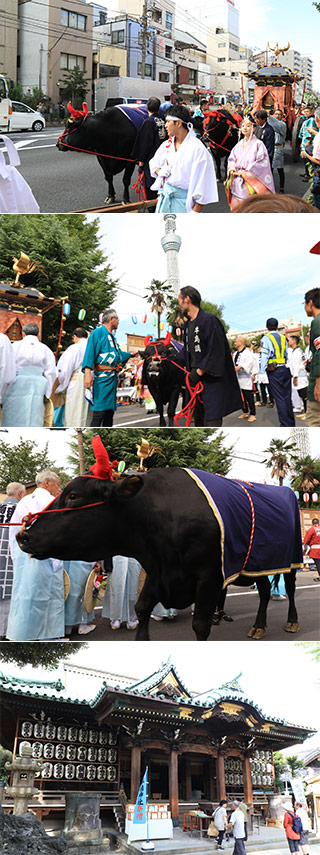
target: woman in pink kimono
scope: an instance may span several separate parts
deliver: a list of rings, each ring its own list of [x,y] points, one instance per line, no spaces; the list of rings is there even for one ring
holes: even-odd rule
[[[247,117],[243,120],[241,127],[243,137],[231,151],[228,161],[228,172],[225,187],[229,206],[231,211],[235,211],[240,202],[252,195],[266,193],[275,193],[274,183],[268,153],[264,143],[254,135],[254,127],[251,118]]]

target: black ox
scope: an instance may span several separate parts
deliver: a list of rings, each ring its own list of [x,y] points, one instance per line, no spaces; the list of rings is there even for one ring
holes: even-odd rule
[[[156,404],[159,415],[159,426],[166,426],[166,421],[163,413],[165,404],[167,404],[167,413],[170,428],[174,426],[174,417],[185,375],[184,371],[176,364],[178,356],[177,352],[171,341],[170,332],[164,340],[152,341],[150,336],[145,338],[144,342],[145,346],[145,350],[140,353],[144,361],[142,375],[142,383],[147,386]]]
[[[206,114],[203,124],[203,128],[204,132],[203,137],[205,141],[207,139],[213,157],[215,162],[218,182],[222,180],[221,171],[221,161],[224,160],[225,178],[227,177],[227,161],[232,148],[238,143],[239,125],[241,120],[241,116],[237,114],[233,115],[226,110],[213,110]]]
[[[115,191],[112,177],[124,170],[123,182],[124,188],[123,199],[124,203],[130,203],[129,190],[132,175],[136,164],[132,159],[132,151],[137,136],[137,132],[132,122],[116,107],[109,108],[94,115],[87,115],[87,105],[83,103],[83,111],[74,110],[69,103],[68,107],[71,113],[71,118],[67,121],[67,126],[57,143],[58,150],[66,152],[86,150],[85,151],[96,155],[108,185],[108,194],[104,204],[115,203]]]
[[[136,606],[139,623],[136,639],[148,640],[149,619],[154,607],[159,601],[167,608],[184,609],[195,603],[192,625],[198,640],[206,640],[210,632],[213,614],[222,593],[221,551],[219,525],[205,497],[182,468],[155,469],[143,475],[137,474],[126,476],[115,482],[91,477],[78,477],[72,480],[52,503],[50,509],[69,509],[58,513],[44,514],[26,526],[17,537],[20,548],[40,560],[50,556],[64,560],[78,560],[95,561],[97,556],[106,554],[131,556],[139,561],[147,573],[146,580]],[[255,578],[261,600],[254,625],[248,634],[254,638],[260,638],[265,634],[267,606],[270,596],[270,584],[268,577],[260,574]],[[287,631],[297,631],[298,627],[294,598],[295,592],[295,569],[284,575],[289,602]],[[249,585],[255,580],[238,577],[236,584]],[[94,507],[82,507],[93,503],[101,503]]]

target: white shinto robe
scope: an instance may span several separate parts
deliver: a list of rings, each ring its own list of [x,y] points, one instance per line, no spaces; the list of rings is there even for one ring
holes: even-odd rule
[[[14,354],[12,345],[7,335],[0,332],[0,405],[1,405],[9,386],[16,379],[16,372]]]
[[[84,396],[84,375],[81,370],[83,359],[87,344],[87,339],[81,338],[78,342],[69,346],[59,359],[57,366],[59,385],[56,389],[57,394],[66,391],[66,400],[64,417],[63,422],[66,427],[82,427],[88,425],[88,420],[89,406]]]
[[[43,426],[44,410],[44,396],[50,397],[56,376],[55,358],[53,352],[34,335],[27,335],[12,345],[15,361],[17,374],[16,379],[11,385],[3,402],[2,425],[6,427],[19,426]]]
[[[166,180],[170,185],[188,191],[186,202],[186,211],[190,213],[196,203],[204,205],[218,201],[217,185],[213,161],[212,157],[203,144],[196,137],[194,131],[190,131],[176,152],[173,137],[170,146],[167,140],[160,145],[149,164],[151,175],[156,176],[156,180],[150,189],[159,191],[164,179],[156,175],[156,170],[168,164],[171,169],[171,174]]]

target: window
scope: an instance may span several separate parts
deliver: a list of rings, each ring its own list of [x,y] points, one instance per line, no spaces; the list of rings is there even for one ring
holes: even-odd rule
[[[68,27],[84,31],[86,30],[86,17],[77,13],[68,11],[62,8],[60,11],[61,18],[60,16],[61,24],[64,27]]]
[[[224,58],[218,58],[218,60],[217,60],[219,63],[224,62],[227,60]]]
[[[143,45],[143,32],[140,30],[138,34],[138,43],[141,48]],[[150,47],[150,39],[147,35],[146,40],[146,46],[148,50]]]
[[[147,63],[145,65],[145,77],[151,77],[152,75],[152,65]],[[138,62],[138,66],[137,71],[138,71],[138,75],[141,75],[142,67],[142,63],[140,62]]]
[[[113,44],[124,43],[124,29],[120,30],[113,30],[111,36],[112,45]]]
[[[222,48],[226,47],[226,42],[222,42],[224,43],[218,43],[218,48]]]
[[[153,9],[152,12],[152,20],[156,22],[157,23],[161,23],[162,21],[162,11],[158,9]]]
[[[60,68],[63,69],[71,70],[77,67],[82,71],[85,71],[85,57],[81,56],[71,55],[64,53],[60,53]]]
[[[196,84],[196,70],[194,69],[189,69],[189,84],[194,85]]]
[[[165,48],[165,56],[167,59],[171,59],[172,57],[172,47],[166,45]]]
[[[239,47],[236,45],[232,43],[229,43],[229,45],[230,49],[231,49],[237,52],[239,51]]]
[[[159,75],[159,81],[162,82],[169,82],[169,73],[160,72]]]
[[[6,98],[7,96],[5,84],[3,80],[0,80],[0,97],[2,98]]]
[[[114,77],[120,76],[119,75],[120,68],[116,66],[101,64],[99,66],[99,78]]]
[[[166,18],[165,23],[166,29],[171,30],[172,30],[173,22],[173,17],[172,13],[166,11]]]
[[[221,73],[217,73],[217,76],[221,77],[222,76],[226,76],[225,73],[226,72],[219,72]]]

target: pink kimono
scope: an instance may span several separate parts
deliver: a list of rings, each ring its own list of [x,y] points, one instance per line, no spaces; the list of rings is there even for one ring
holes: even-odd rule
[[[268,192],[275,193],[274,182],[267,150],[263,142],[253,135],[248,143],[243,139],[232,149],[228,161],[228,175],[225,187],[230,208],[234,210],[238,204],[249,196]],[[235,169],[240,175],[234,174],[230,174],[230,169]]]

